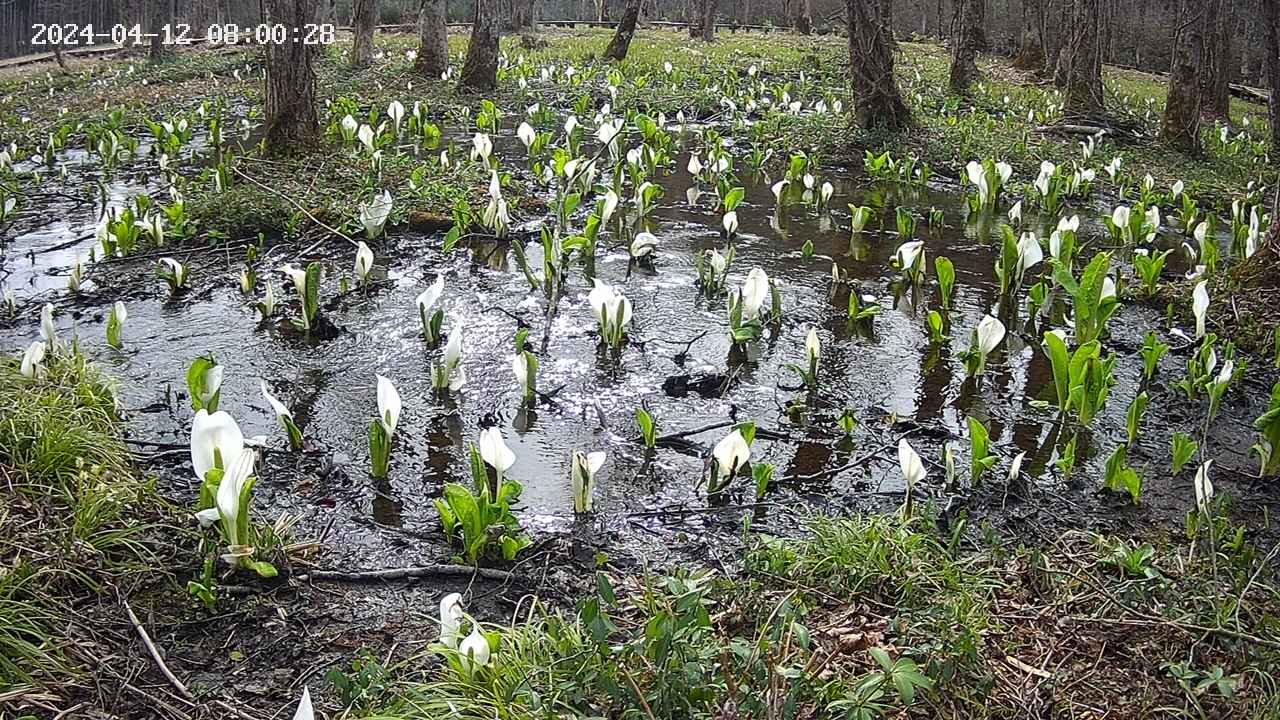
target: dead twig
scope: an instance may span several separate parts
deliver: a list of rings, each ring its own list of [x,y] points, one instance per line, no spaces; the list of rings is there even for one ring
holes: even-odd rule
[[[147,648],[153,660],[172,686],[185,698],[194,701],[194,697],[188,688],[173,673],[168,667],[158,649],[130,605],[126,597],[121,593],[120,599],[130,621]]]

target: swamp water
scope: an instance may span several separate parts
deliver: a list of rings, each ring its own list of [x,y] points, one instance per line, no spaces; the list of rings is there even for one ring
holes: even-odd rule
[[[775,216],[771,179],[739,175],[746,188],[729,287],[756,266],[781,283],[783,320],[739,357],[731,357],[724,297],[707,300],[697,287],[696,254],[725,246],[712,194],[691,207],[685,200],[691,181],[681,154],[670,171],[654,180],[666,190],[646,226],[660,241],[652,268],[637,267],[613,232],[601,234],[595,273],[633,301],[631,340],[616,359],[601,352],[580,266],[574,266],[548,325],[546,296],[529,288],[506,243],[476,243],[443,255],[441,236],[397,230],[372,244],[386,279],[337,297],[339,275],[350,276],[353,251],[334,238],[321,297],[322,314],[341,331],[331,339],[309,341],[281,329],[288,321],[263,324],[235,282],[244,251],[171,253],[191,267],[191,289],[173,302],[147,260],[112,262],[139,267],[126,283],[86,262],[100,206],[51,198],[39,223],[6,242],[2,268],[20,300],[19,319],[0,329],[3,345],[16,350],[37,337],[40,304],[54,302],[61,337],[77,336],[83,349],[118,379],[131,439],[147,442],[147,466],[178,497],[193,499],[196,483],[185,453],[192,415],[183,379],[194,357],[211,352],[226,370],[220,405],[235,417],[247,436],[265,435],[271,449],[260,464],[254,511],[261,518],[300,513],[299,540],[326,535],[325,563],[371,568],[446,558],[432,501],[446,482],[469,483],[468,454],[482,427],[497,425],[517,459],[507,475],[525,486],[517,514],[535,540],[574,529],[569,453],[603,450],[609,458],[597,476],[595,528],[636,558],[662,559],[678,537],[736,534],[745,505],[757,530],[795,531],[794,507],[889,509],[903,500],[896,441],[905,436],[925,460],[928,473],[916,500],[1030,528],[1176,523],[1193,504],[1192,469],[1170,478],[1169,449],[1173,431],[1197,434],[1205,401],[1188,401],[1172,384],[1184,374],[1187,344],[1169,335],[1162,308],[1129,299],[1113,318],[1105,348],[1118,357],[1110,400],[1090,428],[1079,430],[1076,472],[1068,482],[1051,465],[1074,430],[1037,402],[1053,395],[1052,371],[1023,308],[1003,317],[1010,331],[977,382],[967,381],[960,358],[978,321],[997,306],[998,221],[982,228],[965,222],[965,198],[953,187],[884,186],[838,175],[829,214],[794,204]],[[1276,505],[1248,483],[1258,464],[1248,453],[1270,384],[1251,377],[1231,390],[1209,435],[1219,491]],[[774,486],[758,504],[752,479],[741,476],[721,503],[733,512],[712,511],[699,484],[708,452],[736,420],[761,427],[751,458],[775,465]],[[429,368],[442,351],[423,345],[414,298],[443,272],[445,330],[463,324],[466,385],[451,401],[433,397]],[[923,290],[906,290],[888,263],[900,241],[892,222],[897,204],[926,216],[931,206],[945,211],[944,227],[920,226],[930,269]],[[1125,409],[1143,388],[1152,399],[1129,462],[1146,480],[1140,504],[1098,491],[1107,457],[1125,438]],[[404,401],[387,480],[370,479],[367,432],[375,413],[375,372],[390,377]],[[541,365],[537,388],[553,397],[523,411],[510,365],[517,319],[526,324]],[[949,341],[931,346],[924,316],[939,303],[931,262],[942,254],[954,261],[957,278]],[[1000,461],[977,490],[968,490],[967,415],[985,422]],[[299,248],[282,245],[265,250],[258,280],[270,274],[282,315],[297,315],[296,296],[276,267],[295,260]],[[862,329],[847,323],[848,284],[832,292],[832,261],[885,310]],[[290,409],[313,451],[292,453],[257,384],[261,377]],[[811,326],[822,338],[818,391],[809,399],[788,364],[805,365],[804,340]],[[1141,338],[1152,328],[1172,346],[1152,384],[1142,387]],[[659,436],[706,428],[666,442],[647,460],[633,415],[642,402],[657,419]],[[129,306],[122,351],[104,341],[105,313],[117,298]],[[1084,261],[1105,242],[1098,209],[1081,210]],[[509,133],[495,140],[502,167],[527,176],[525,152]],[[961,492],[945,493],[940,458],[944,441],[955,441]],[[847,203],[876,207],[878,216],[850,242]],[[159,188],[143,179],[108,183],[110,203]],[[79,299],[67,295],[65,276],[78,255],[90,274]],[[516,214],[512,236],[534,240],[545,219]],[[1020,481],[1005,483],[1010,461],[1025,451]],[[837,421],[847,408],[860,424],[849,438]]]

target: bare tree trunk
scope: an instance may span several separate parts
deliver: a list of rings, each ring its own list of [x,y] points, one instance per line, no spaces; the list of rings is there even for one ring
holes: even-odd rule
[[[512,0],[510,28],[514,32],[536,32],[535,6],[537,0]]]
[[[959,94],[966,92],[979,76],[976,60],[981,41],[979,34],[985,22],[985,0],[958,0],[952,42],[952,59],[950,68],[949,85],[951,91]]]
[[[272,43],[264,46],[266,75],[265,84],[265,140],[268,150],[274,154],[285,154],[315,140],[319,131],[315,100],[315,76],[313,68],[315,46],[302,43]],[[314,17],[314,0],[262,0],[264,23],[302,28]]]
[[[1169,77],[1167,98],[1160,133],[1161,140],[1177,149],[1187,152],[1196,152],[1199,148],[1200,83],[1199,75],[1203,48],[1202,26],[1204,11],[1201,0],[1181,0],[1181,10],[1177,21],[1180,29],[1175,39],[1173,61]]]
[[[447,69],[448,63],[447,22],[447,0],[421,0],[418,20],[419,38],[419,46],[414,65],[414,72],[432,79],[440,79]]]
[[[1269,122],[1272,138],[1272,158],[1280,157],[1280,0],[1261,0],[1263,4],[1262,20],[1265,24],[1266,71],[1270,89],[1269,108]],[[1280,215],[1273,213],[1270,234],[1274,246],[1280,253],[1280,243],[1276,242],[1278,228],[1280,228]]]
[[[641,7],[641,0],[627,0],[622,17],[617,27],[613,37],[603,56],[606,59],[620,62],[625,59],[632,39],[634,35]]]
[[[1233,39],[1235,28],[1235,3],[1229,0],[1210,0],[1206,5],[1207,14],[1205,28],[1204,56],[1200,83],[1201,89],[1201,111],[1218,118],[1230,119],[1230,84],[1235,67],[1233,47]]]
[[[495,89],[499,54],[500,22],[498,0],[475,0],[475,16],[468,50],[460,78],[460,87],[483,91]]]
[[[800,34],[809,35],[812,31],[812,0],[798,0],[797,5],[797,11],[795,21],[795,28]]]
[[[164,42],[165,38],[164,26],[172,22],[172,13],[171,0],[148,0],[148,33],[150,37],[149,58],[153,63],[161,60],[168,54],[168,49]]]
[[[887,46],[891,51],[896,48],[896,41],[894,33],[894,24],[893,3],[897,0],[872,0],[878,4],[877,15],[884,32],[884,40]]]
[[[1022,6],[1022,31],[1018,53],[1014,60],[1014,66],[1024,70],[1039,71],[1043,69],[1045,62],[1045,54],[1041,39],[1039,20],[1041,16],[1040,7],[1042,0],[1025,0]]]
[[[353,28],[353,39],[350,57],[350,63],[352,67],[360,68],[368,66],[372,60],[373,50],[373,40],[377,22],[377,0],[353,0],[352,10]]]
[[[1069,45],[1063,50],[1065,66],[1065,113],[1072,118],[1096,119],[1104,115],[1105,102],[1101,72],[1102,39],[1100,29],[1100,10],[1101,0],[1074,0]]]
[[[910,124],[910,113],[902,98],[894,73],[894,61],[887,27],[883,24],[880,3],[889,0],[846,0],[850,62],[855,118],[858,125],[864,128],[875,127],[898,129]]]
[[[694,0],[697,4],[698,14],[696,22],[698,29],[696,37],[700,38],[706,42],[713,42],[715,39],[715,17],[717,6],[717,0]]]

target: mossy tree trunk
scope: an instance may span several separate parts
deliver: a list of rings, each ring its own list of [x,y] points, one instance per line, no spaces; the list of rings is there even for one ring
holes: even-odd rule
[[[863,128],[878,127],[898,129],[910,124],[910,113],[902,98],[894,73],[894,63],[889,29],[883,22],[880,4],[889,0],[846,0],[851,79],[853,95],[853,108],[857,124]]]
[[[980,33],[985,23],[985,0],[957,0],[952,45],[952,56],[950,68],[949,85],[952,92],[963,93],[976,81],[979,75],[976,59],[982,43]]]
[[[1205,27],[1204,55],[1200,82],[1201,90],[1201,109],[1204,114],[1230,120],[1230,84],[1236,65],[1234,61],[1235,7],[1233,0],[1209,0],[1205,7],[1207,11]]]
[[[315,97],[315,76],[313,66],[316,51],[315,46],[301,43],[272,43],[264,46],[265,62],[265,90],[264,94],[265,142],[269,152],[273,154],[285,154],[316,140],[318,132],[318,121]],[[264,23],[302,28],[315,16],[314,0],[262,0]]]
[[[418,19],[419,45],[414,65],[414,72],[431,79],[440,79],[448,65],[447,18],[446,0],[421,0]]]
[[[1104,116],[1105,102],[1102,78],[1102,35],[1100,31],[1100,14],[1101,0],[1074,0],[1070,26],[1070,37],[1062,58],[1065,84],[1065,112],[1069,118],[1084,119],[1096,119]]]
[[[812,31],[812,0],[796,0],[797,9],[795,23],[795,28],[800,34],[809,35]]]
[[[641,8],[642,0],[627,0],[624,11],[611,41],[604,54],[605,59],[620,62],[624,60],[635,32]]]
[[[350,57],[351,67],[360,68],[368,66],[372,60],[373,50],[373,41],[377,23],[377,0],[353,0],[352,8],[353,28],[353,39]]]
[[[460,87],[481,91],[492,91],[496,86],[496,77],[498,65],[500,32],[500,8],[498,0],[475,0],[475,14],[469,46],[460,77]]]
[[[1160,137],[1163,142],[1185,152],[1195,152],[1199,149],[1200,71],[1203,52],[1203,33],[1202,29],[1204,6],[1201,0],[1181,0],[1179,18],[1179,30],[1175,39],[1172,66],[1169,76],[1167,97],[1161,125]]]

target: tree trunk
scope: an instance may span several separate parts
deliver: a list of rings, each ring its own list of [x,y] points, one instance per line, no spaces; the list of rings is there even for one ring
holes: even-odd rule
[[[625,59],[632,39],[634,35],[641,7],[641,0],[627,0],[622,17],[617,27],[614,35],[604,54],[605,59],[621,62]]]
[[[975,82],[979,74],[976,60],[981,41],[979,33],[985,22],[985,0],[958,0],[952,42],[952,59],[950,68],[949,85],[952,92],[962,94]]]
[[[431,79],[440,79],[447,69],[448,63],[447,25],[446,17],[447,9],[447,0],[421,0],[418,23],[419,35],[419,46],[414,65],[414,72]]]
[[[1069,119],[1097,119],[1104,115],[1105,103],[1101,72],[1102,40],[1100,29],[1100,10],[1101,0],[1074,0],[1069,45],[1062,50],[1065,75],[1065,113]]]
[[[713,42],[715,38],[715,17],[717,6],[717,0],[700,0],[700,24],[699,37],[705,42]]]
[[[316,51],[312,44],[288,43],[268,43],[264,46],[265,62],[265,140],[268,150],[274,154],[284,154],[317,139],[318,123],[315,100],[315,78],[313,62]],[[314,16],[314,0],[262,0],[264,23],[303,28]]]
[[[890,0],[846,0],[850,62],[855,118],[858,125],[863,128],[878,127],[898,129],[910,124],[910,113],[902,98],[894,74],[894,63],[888,29],[882,22],[883,17],[879,5]]]
[[[1207,14],[1205,28],[1204,56],[1200,83],[1201,87],[1201,111],[1210,115],[1230,121],[1230,84],[1235,67],[1233,47],[1233,37],[1235,30],[1235,3],[1230,0],[1210,0],[1206,5]]]
[[[891,53],[896,47],[896,42],[894,32],[894,24],[893,3],[897,0],[870,0],[878,5],[877,12],[873,17],[878,17],[884,33],[884,41]]]
[[[1202,26],[1204,13],[1202,0],[1181,0],[1181,9],[1177,21],[1179,28],[1174,44],[1174,55],[1168,83],[1167,98],[1160,133],[1161,140],[1170,145],[1185,152],[1196,152],[1199,147],[1200,83],[1199,75],[1203,48],[1203,35]]]
[[[171,23],[172,13],[171,0],[148,0],[148,32],[150,36],[149,59],[154,62],[162,60],[168,54],[168,47],[164,44],[165,36],[164,25]]]
[[[535,0],[512,0],[510,28],[514,32],[532,32],[536,31],[535,8]]]
[[[499,52],[500,28],[499,6],[497,0],[475,0],[475,15],[468,50],[460,78],[460,87],[481,91],[489,91],[495,89]]]
[[[377,0],[353,0],[352,10],[353,30],[353,39],[350,57],[351,67],[360,68],[368,66],[372,60],[373,50],[373,40],[377,22]]]
[[[1269,108],[1269,122],[1272,138],[1272,158],[1280,156],[1280,0],[1262,0],[1263,6],[1262,20],[1265,24],[1266,73],[1270,89]],[[1270,236],[1274,242],[1280,223],[1280,215],[1273,213]]]
[[[812,0],[797,0],[797,11],[795,21],[795,28],[799,34],[808,35],[812,32]]]
[[[1014,60],[1014,66],[1022,70],[1039,71],[1044,68],[1045,56],[1044,48],[1041,42],[1039,19],[1041,15],[1040,6],[1042,0],[1025,0],[1022,9],[1022,33],[1018,52]]]

